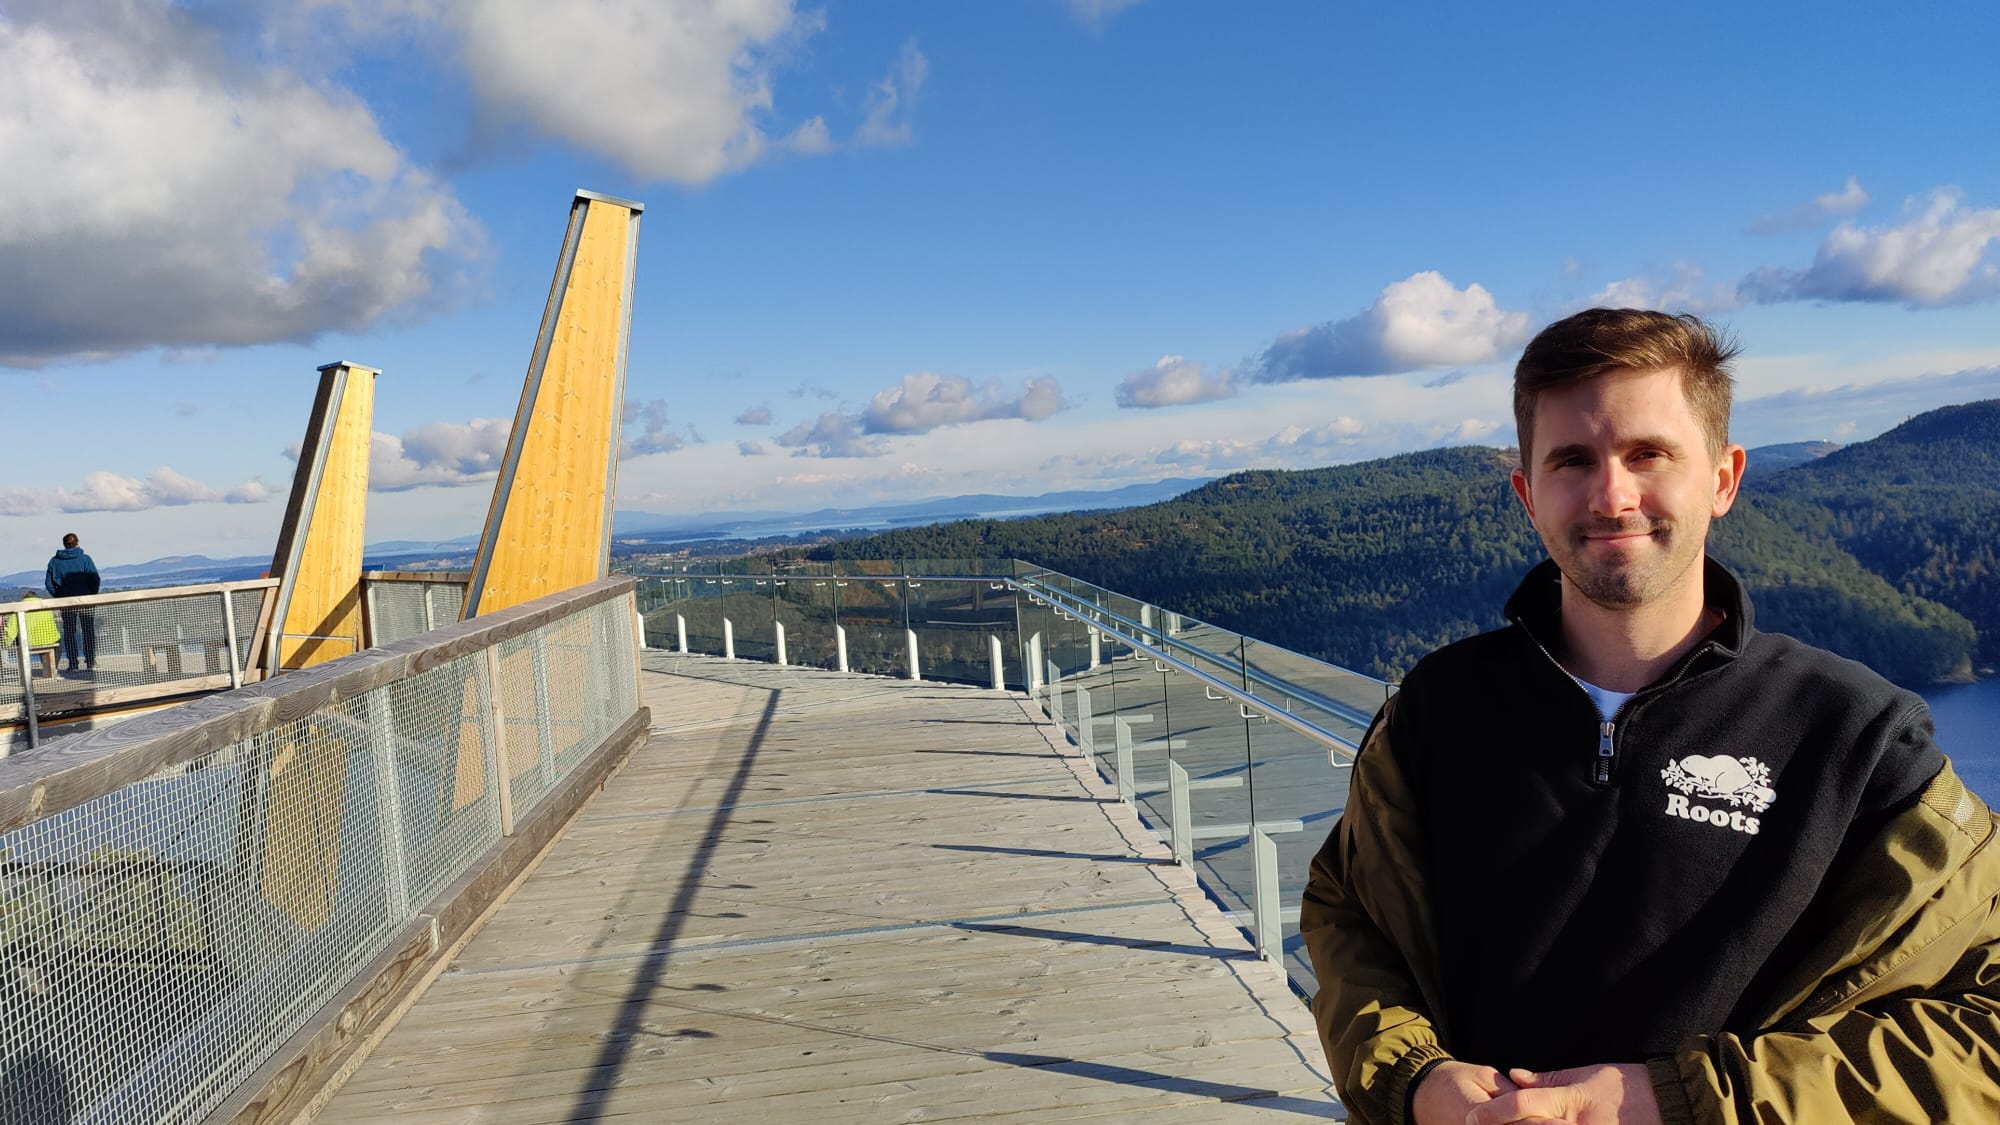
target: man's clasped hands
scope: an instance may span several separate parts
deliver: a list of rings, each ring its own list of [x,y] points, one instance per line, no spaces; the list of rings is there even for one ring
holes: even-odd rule
[[[1516,1069],[1503,1073],[1492,1067],[1448,1060],[1430,1069],[1419,1084],[1412,1105],[1416,1125],[1491,1125],[1563,1123],[1570,1125],[1660,1125],[1661,1118],[1646,1066],[1633,1064],[1595,1065],[1542,1073]]]

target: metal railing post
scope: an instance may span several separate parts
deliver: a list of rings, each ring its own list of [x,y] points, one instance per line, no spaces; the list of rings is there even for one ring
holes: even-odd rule
[[[775,644],[775,663],[781,666],[788,665],[785,627],[782,622],[774,622]]]
[[[556,745],[553,702],[548,679],[547,654],[547,635],[539,632],[527,635],[534,686],[537,729],[540,751],[539,765],[544,787],[544,796],[554,786],[556,779],[556,764],[554,760]]]
[[[678,649],[679,654],[686,655],[689,651],[687,637],[686,621],[684,615],[676,613],[676,622]]]
[[[1133,748],[1130,725],[1123,718],[1114,718],[1115,759],[1118,776],[1117,785],[1121,800],[1128,804],[1134,804],[1136,797],[1136,787],[1132,776],[1133,762]]]
[[[1276,962],[1282,960],[1282,937],[1279,892],[1277,845],[1262,828],[1252,824],[1252,830],[1255,895],[1253,906],[1253,920],[1257,947],[1265,960]]]
[[[433,602],[434,585],[427,582],[422,584],[422,595],[424,618],[424,628],[426,632],[436,629],[435,613]]]
[[[733,629],[733,622],[725,616],[723,620],[724,644],[724,658],[730,660],[735,660],[735,653]]]
[[[1175,861],[1182,866],[1191,866],[1193,862],[1192,825],[1189,777],[1185,769],[1177,762],[1168,760],[1171,815],[1171,840]]]
[[[844,626],[836,625],[835,629],[837,656],[837,671],[844,673],[849,672],[849,661],[847,635]]]
[[[1047,666],[1047,677],[1044,684],[1047,695],[1048,708],[1047,712],[1060,729],[1065,724],[1061,706],[1061,694],[1059,670],[1052,660]]]
[[[38,716],[32,680],[31,649],[28,631],[28,618],[25,610],[16,610],[14,614],[18,657],[22,690],[22,704],[25,716],[29,748],[35,748],[39,742]],[[0,758],[8,754],[8,746],[0,743]]]
[[[1095,764],[1094,735],[1092,729],[1094,722],[1090,691],[1079,683],[1075,689],[1077,719],[1076,724],[1077,742],[1083,753]]]
[[[1089,643],[1089,668],[1094,669],[1101,665],[1101,633],[1095,628],[1087,628]]]
[[[921,680],[919,661],[919,644],[916,632],[912,629],[906,628],[907,646],[909,665],[909,679],[914,682]]]
[[[228,645],[229,662],[228,667],[231,689],[240,688],[243,682],[240,657],[238,649],[236,623],[231,592],[225,590],[220,594],[224,627]]]
[[[1006,688],[1004,677],[1003,647],[1000,638],[994,634],[989,634],[989,657],[992,679],[992,689],[997,692],[1004,692]]]
[[[488,708],[492,734],[491,745],[493,754],[492,763],[498,783],[498,802],[502,835],[510,837],[516,834],[511,786],[513,775],[510,755],[507,747],[506,718],[502,695],[503,680],[497,645],[486,649],[485,663],[489,685]]]
[[[365,696],[371,754],[375,765],[378,789],[378,832],[383,854],[385,900],[391,917],[402,921],[410,915],[400,782],[395,762],[393,718],[388,698],[389,687],[380,687]]]

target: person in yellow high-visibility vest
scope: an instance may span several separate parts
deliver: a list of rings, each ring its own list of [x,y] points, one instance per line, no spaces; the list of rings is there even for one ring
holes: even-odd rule
[[[32,649],[60,646],[62,637],[55,610],[30,610],[26,614],[28,646]],[[4,623],[0,623],[0,644],[4,644],[5,650],[8,654],[15,653],[21,615],[13,612],[4,613]],[[33,601],[40,600],[38,596],[31,593],[24,596],[23,601]]]

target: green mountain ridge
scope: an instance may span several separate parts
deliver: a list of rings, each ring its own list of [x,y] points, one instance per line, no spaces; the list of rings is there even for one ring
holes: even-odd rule
[[[1431,648],[1504,624],[1500,608],[1524,572],[1546,555],[1506,482],[1514,451],[1461,446],[1309,471],[1254,470],[1221,478],[1172,500],[1122,511],[960,522],[905,529],[817,548],[808,558],[1022,558],[1318,658],[1393,680]],[[1715,527],[1709,549],[1742,577],[1758,608],[1758,624],[1860,660],[1897,682],[1916,685],[1969,675],[1973,665],[2000,660],[2000,578],[1992,538],[2000,523],[2000,400],[1932,410],[1877,438],[1759,477],[1753,464],[1736,508]]]

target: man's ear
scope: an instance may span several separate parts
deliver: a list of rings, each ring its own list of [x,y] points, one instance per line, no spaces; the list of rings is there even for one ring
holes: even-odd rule
[[[1716,467],[1716,489],[1712,504],[1712,518],[1720,518],[1730,510],[1739,491],[1747,461],[1747,455],[1744,447],[1738,444],[1732,444],[1725,449]]]
[[[1533,504],[1529,481],[1523,466],[1516,466],[1510,473],[1510,483],[1532,522],[1534,518]]]

